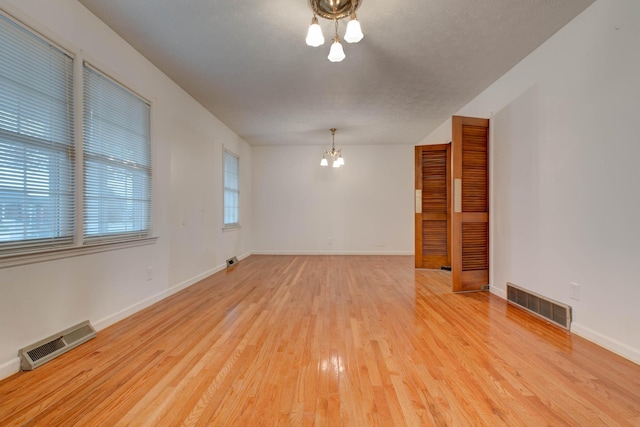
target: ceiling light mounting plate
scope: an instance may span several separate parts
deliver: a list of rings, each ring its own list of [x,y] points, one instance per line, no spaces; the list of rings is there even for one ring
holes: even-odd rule
[[[338,20],[350,16],[351,13],[357,10],[362,2],[362,0],[309,0],[314,13],[328,20]]]

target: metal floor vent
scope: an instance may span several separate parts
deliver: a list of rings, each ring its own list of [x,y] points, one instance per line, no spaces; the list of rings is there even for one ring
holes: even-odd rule
[[[507,282],[507,300],[511,303],[520,307],[532,313],[566,329],[570,331],[571,321],[571,308],[570,306],[550,299],[519,287],[511,283]]]
[[[238,261],[237,257],[233,256],[235,257],[230,258],[226,260],[227,268],[229,268],[233,266],[238,263]]]
[[[49,337],[19,350],[19,355],[21,362],[21,369],[24,371],[32,370],[39,366],[95,337],[97,333],[88,320]]]

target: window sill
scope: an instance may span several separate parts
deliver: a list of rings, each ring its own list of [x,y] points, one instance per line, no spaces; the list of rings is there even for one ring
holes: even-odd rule
[[[241,225],[239,224],[234,224],[236,225],[231,225],[223,226],[222,231],[225,232],[229,232],[239,230],[241,229]]]
[[[79,256],[96,253],[148,245],[155,244],[159,237],[150,237],[126,242],[111,243],[87,246],[75,247],[60,249],[38,253],[23,254],[0,257],[0,269],[48,261]]]

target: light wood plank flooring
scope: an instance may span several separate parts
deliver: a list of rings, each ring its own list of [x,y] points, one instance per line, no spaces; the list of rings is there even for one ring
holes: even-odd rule
[[[489,293],[451,294],[449,272],[414,270],[412,257],[348,256],[251,256],[229,271],[223,271],[99,333],[97,338],[29,373],[21,373],[0,382],[0,425],[93,425],[330,426],[479,426],[555,426],[640,425],[640,367],[505,303]]]

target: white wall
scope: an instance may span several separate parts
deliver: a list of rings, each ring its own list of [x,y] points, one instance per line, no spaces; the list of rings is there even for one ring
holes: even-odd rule
[[[640,363],[640,279],[637,272],[640,261],[640,199],[638,195],[640,146],[637,128],[640,109],[640,3],[636,0],[599,0],[456,114],[491,118],[492,240],[491,284],[493,292],[503,296],[507,280],[573,306],[574,314],[573,331]],[[448,120],[421,143],[440,143],[451,139],[451,124]],[[580,301],[570,299],[570,281],[581,285]]]
[[[250,146],[203,109],[199,109],[196,115],[189,118],[188,126],[176,126],[169,130],[172,135],[171,160],[170,253],[169,278],[171,284],[186,284],[209,275],[226,265],[225,260],[233,256],[243,257],[250,253],[251,219],[251,192],[252,156]],[[223,232],[223,210],[222,206],[223,188],[223,146],[240,157],[240,216],[241,228]],[[180,113],[189,105],[182,107],[175,105]],[[175,123],[185,118],[176,116]]]
[[[153,195],[154,233],[159,238],[155,244],[0,269],[0,379],[18,370],[17,350],[88,318],[97,328],[102,328],[188,285],[222,267],[227,256],[246,254],[250,250],[251,210],[251,148],[76,1],[0,0],[0,7],[77,56],[86,58],[104,71],[152,101],[152,147],[154,164]],[[223,144],[241,156],[242,229],[223,234],[221,214],[222,148]],[[146,266],[153,267],[153,280],[146,280]]]
[[[254,212],[253,235],[254,253],[285,253],[380,254],[413,254],[413,185],[414,167],[412,146],[399,146],[358,145],[342,147],[346,165],[338,169],[319,166],[324,146],[297,146],[253,147],[253,206]]]

